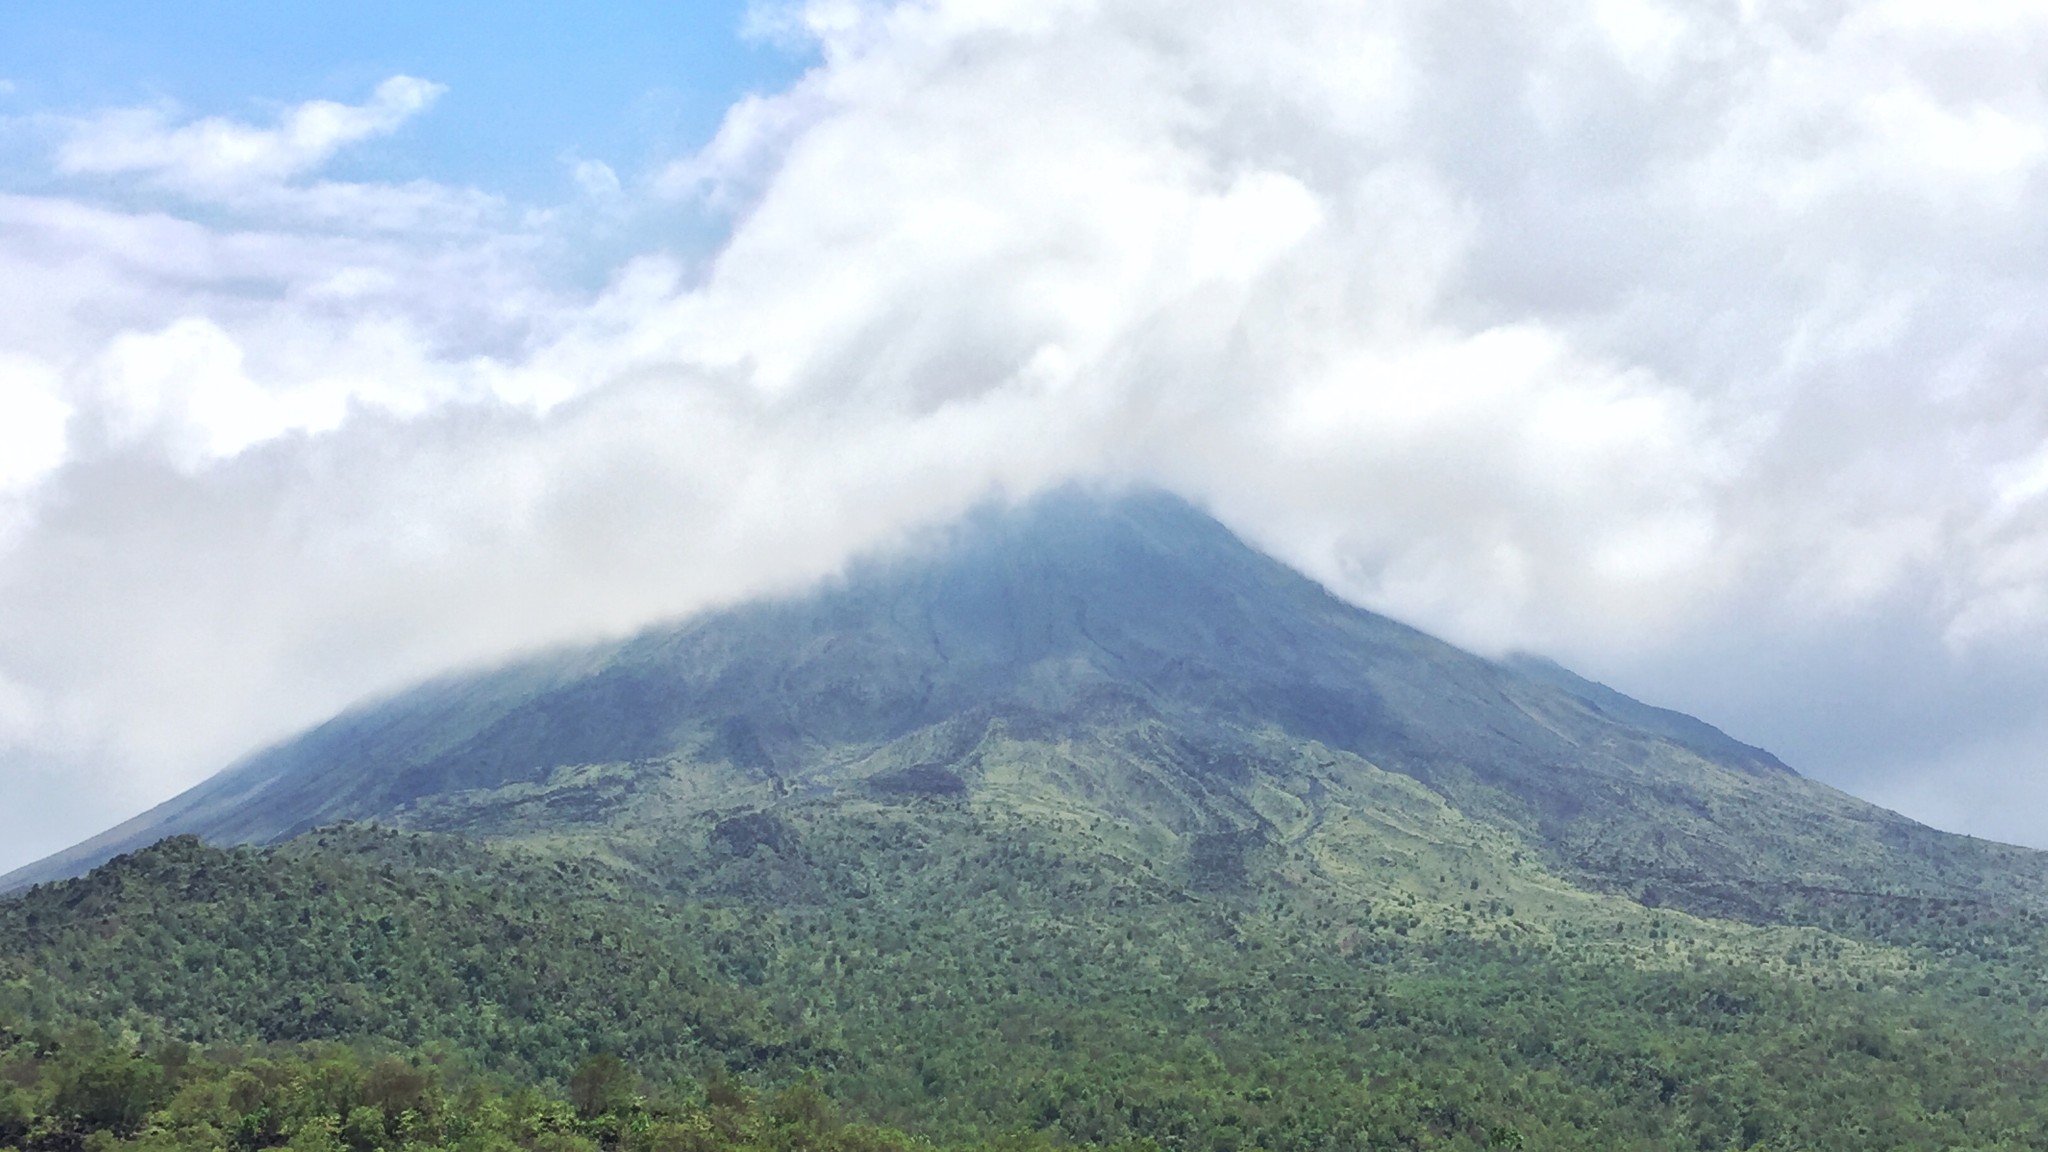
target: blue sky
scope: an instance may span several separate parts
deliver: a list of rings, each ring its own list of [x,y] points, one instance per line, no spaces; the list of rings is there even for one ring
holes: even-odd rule
[[[559,200],[571,190],[570,160],[598,160],[628,176],[690,151],[710,137],[728,105],[747,93],[782,89],[810,62],[800,49],[742,35],[747,5],[741,0],[585,5],[504,0],[433,3],[357,0],[348,3],[210,0],[165,4],[118,0],[9,4],[0,38],[0,76],[12,89],[0,98],[0,115],[82,115],[117,106],[169,104],[184,115],[263,120],[281,106],[312,99],[354,102],[391,75],[413,75],[448,87],[430,114],[338,157],[329,175],[356,180],[424,179],[483,188],[526,203]]]

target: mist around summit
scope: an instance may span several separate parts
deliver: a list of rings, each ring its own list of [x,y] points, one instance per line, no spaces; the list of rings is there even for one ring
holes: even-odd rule
[[[1376,795],[1394,779],[1476,837],[1521,843],[1564,883],[1737,919],[1773,919],[1786,892],[1815,887],[2035,904],[2040,855],[1940,833],[1801,777],[1776,757],[1693,717],[1647,705],[1539,658],[1487,659],[1355,606],[1248,544],[1198,508],[1164,491],[1069,487],[1017,504],[991,503],[895,549],[866,555],[814,588],[700,614],[611,644],[536,654],[490,670],[450,674],[352,710],[243,760],[146,815],[3,880],[12,887],[71,876],[170,836],[196,834],[214,844],[276,845],[335,822],[360,821],[514,841],[575,837],[631,843],[682,822],[760,809],[771,822],[787,807],[926,799],[1116,823],[1139,856],[1225,853],[1227,874],[1245,871],[1244,854],[1288,845],[1316,852],[1328,821],[1385,818]]]

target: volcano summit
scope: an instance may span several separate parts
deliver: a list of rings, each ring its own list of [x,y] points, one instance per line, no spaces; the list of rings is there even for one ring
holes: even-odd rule
[[[226,844],[269,844],[341,819],[497,837],[624,832],[684,814],[856,798],[878,803],[921,797],[1114,819],[1159,851],[1190,842],[1317,846],[1335,816],[1370,819],[1372,788],[1393,784],[1439,803],[1473,829],[1514,839],[1562,878],[1707,910],[1763,915],[1783,892],[1811,887],[2028,900],[2043,875],[2038,854],[1939,833],[1798,776],[1775,758],[1690,717],[1644,705],[1539,659],[1488,661],[1338,599],[1175,497],[1065,490],[1016,508],[989,508],[898,553],[857,562],[846,575],[806,595],[718,611],[605,646],[548,654],[491,672],[445,679],[357,709],[236,765],[199,787],[85,844],[4,878],[8,886],[67,875],[174,833]]]

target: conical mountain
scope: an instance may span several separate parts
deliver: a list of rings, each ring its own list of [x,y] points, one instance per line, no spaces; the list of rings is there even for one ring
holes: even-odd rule
[[[70,875],[176,832],[222,843],[270,843],[337,820],[365,820],[502,837],[616,834],[689,814],[759,811],[816,802],[991,804],[1058,818],[1111,819],[1155,850],[1173,846],[1231,871],[1261,845],[1308,844],[1333,819],[1450,820],[1459,830],[1417,836],[1497,838],[1575,884],[1718,912],[1765,916],[1788,891],[1845,890],[2038,902],[2043,869],[2037,854],[1942,834],[1798,776],[1775,758],[1695,719],[1644,705],[1541,660],[1489,661],[1340,600],[1174,496],[1065,490],[1017,507],[992,508],[800,596],[721,610],[601,647],[553,653],[485,674],[448,678],[357,709],[249,759],[129,823],[0,881],[5,888]],[[1334,842],[1315,848],[1368,869],[1388,852]]]
[[[1172,496],[1069,491],[971,516],[806,593],[705,614],[631,638],[444,679],[352,710],[9,882],[91,873],[0,899],[1,1147],[77,1149],[82,1074],[131,1063],[79,1064],[71,1036],[194,1042],[234,1069],[210,1105],[180,1073],[136,1140],[188,1147],[387,1147],[432,1141],[411,1107],[369,1111],[363,1082],[279,1074],[277,1044],[431,1047],[422,1068],[462,1061],[525,1079],[570,1079],[602,1052],[663,1079],[708,1075],[707,1114],[667,1105],[583,1119],[527,1093],[515,1123],[534,1147],[725,1148],[749,1115],[779,1148],[830,1098],[852,1119],[898,1124],[942,1146],[1242,1149],[2011,1148],[2048,1146],[2045,855],[1940,833],[1827,788],[1694,718],[1647,706],[1539,659],[1487,660],[1339,600]],[[255,1085],[303,1082],[329,1107],[253,1106]],[[903,1148],[854,1123],[807,1148]]]

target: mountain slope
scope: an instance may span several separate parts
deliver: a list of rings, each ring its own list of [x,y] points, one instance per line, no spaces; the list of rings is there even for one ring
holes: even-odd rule
[[[81,1017],[113,1033],[223,1045],[323,1038],[416,1045],[524,1076],[563,1077],[594,1049],[623,1057],[656,1076],[720,1074],[768,1088],[812,1078],[852,1113],[946,1142],[1036,1131],[1056,1145],[1133,1139],[1204,1152],[1443,1148],[1672,1149],[2035,1148],[2048,1132],[2041,920],[1962,921],[1945,912],[1923,944],[1874,947],[1816,928],[1747,928],[1643,908],[1493,874],[1453,873],[1468,918],[1440,894],[1391,891],[1365,902],[1270,849],[1230,885],[1183,874],[1180,861],[1121,853],[1110,821],[1092,826],[933,797],[883,803],[829,795],[761,812],[680,822],[628,869],[450,838],[346,829],[316,832],[260,853],[171,840],[0,905],[0,1030],[70,1036]],[[1383,816],[1418,850],[1457,818],[1405,777],[1390,777]],[[1404,881],[1482,860],[1411,859]],[[274,1080],[267,1059],[246,1057],[251,1082]]]
[[[1488,661],[1339,601],[1176,499],[1065,492],[1015,509],[992,509],[806,595],[714,613],[633,638],[440,681],[342,715],[18,880],[101,867],[0,901],[0,1035],[98,1025],[119,1035],[207,1040],[401,1042],[523,1076],[561,1076],[599,1050],[663,1076],[715,1074],[770,1087],[812,1079],[855,1114],[945,1141],[1034,1132],[1055,1143],[1136,1140],[1209,1152],[1355,1148],[2030,1148],[2048,1143],[2048,932],[2041,855],[1938,833],[1814,783],[1699,720],[1645,705],[1540,660]]]
[[[1573,883],[1706,910],[1768,919],[1790,894],[1833,890],[2041,905],[2045,871],[2039,855],[1939,833],[1795,775],[1776,759],[1692,718],[1649,707],[1539,661],[1490,662],[1352,605],[1247,545],[1195,508],[1164,494],[1106,496],[1070,489],[1017,508],[989,509],[900,553],[859,563],[843,578],[808,595],[720,611],[611,645],[547,655],[485,675],[447,679],[352,712],[248,760],[136,821],[0,881],[8,886],[66,875],[174,832],[226,843],[269,843],[341,818],[517,836],[603,833],[695,811],[780,804],[818,795],[948,796],[1118,817],[1178,845],[1270,842],[1344,810],[1370,809],[1378,772],[1416,780],[1464,819],[1510,837]]]
[[[599,867],[559,868],[529,855],[498,853],[451,838],[427,839],[358,827],[328,830],[267,854],[226,853],[179,836],[106,864],[83,879],[39,888],[0,907],[0,1011],[47,1020],[81,1017],[200,1042],[346,1040],[371,1036],[415,1044],[427,1038],[490,1054],[492,1064],[526,1074],[555,1075],[591,1049],[631,1048],[643,1058],[693,1066],[735,1066],[816,1058],[809,1040],[771,1017],[750,989],[722,974],[701,944],[703,928]],[[617,1010],[619,988],[632,988],[636,1012]]]

